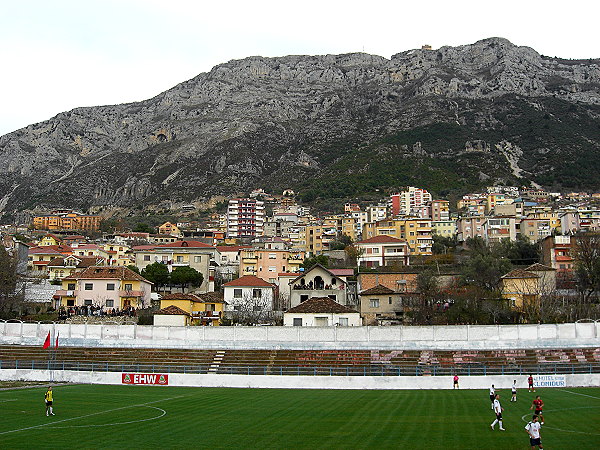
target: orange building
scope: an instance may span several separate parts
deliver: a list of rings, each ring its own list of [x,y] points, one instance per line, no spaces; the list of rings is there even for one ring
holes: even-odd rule
[[[85,215],[73,212],[67,213],[60,213],[52,215],[40,216],[34,217],[33,224],[35,229],[56,231],[67,230],[94,231],[98,231],[99,230],[101,218],[99,216]]]

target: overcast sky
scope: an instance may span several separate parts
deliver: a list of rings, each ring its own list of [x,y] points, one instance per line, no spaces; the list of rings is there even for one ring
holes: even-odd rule
[[[569,58],[600,57],[598,30],[600,6],[596,0],[572,0],[568,2],[551,0],[505,0],[499,3],[480,0],[381,1],[325,0],[283,1],[123,0],[0,0],[0,135],[43,120],[76,107],[124,103],[149,98],[220,63],[255,55],[278,56],[293,54],[336,54],[362,51],[387,57],[428,43],[434,47],[469,44],[484,38],[495,36],[505,37],[515,44],[532,47],[541,54]]]

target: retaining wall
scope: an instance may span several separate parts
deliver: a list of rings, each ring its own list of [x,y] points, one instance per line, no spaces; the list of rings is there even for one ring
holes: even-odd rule
[[[412,376],[390,377],[356,376],[337,376],[333,377],[321,376],[222,375],[168,374],[169,386],[214,387],[255,388],[336,389],[452,389],[452,377]],[[45,383],[49,381],[91,384],[107,384],[118,385],[122,384],[122,374],[118,372],[90,372],[13,369],[1,369],[0,380],[40,381]],[[527,389],[525,376],[499,375],[497,376],[473,376],[460,378],[461,389],[487,389],[493,383],[498,390],[507,390],[504,396],[506,402],[513,379],[517,379],[519,390]],[[600,374],[575,374],[565,375],[566,387],[587,386],[597,387],[600,383]]]
[[[521,325],[408,326],[376,327],[197,327],[82,324],[26,323],[0,322],[0,344],[41,346],[50,331],[54,346],[55,336],[59,335],[59,345],[95,347],[122,347],[235,349],[388,349],[425,350],[429,349],[450,350],[472,349],[473,350],[592,347],[600,345],[600,322],[555,324]]]

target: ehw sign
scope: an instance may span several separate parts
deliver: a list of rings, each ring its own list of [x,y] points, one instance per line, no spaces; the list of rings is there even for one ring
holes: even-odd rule
[[[150,374],[128,373],[122,373],[122,384],[160,385],[168,385],[168,374]]]

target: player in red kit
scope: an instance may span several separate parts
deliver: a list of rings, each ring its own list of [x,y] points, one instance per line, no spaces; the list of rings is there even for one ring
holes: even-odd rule
[[[527,380],[528,380],[528,384],[529,388],[528,387],[528,392],[535,392],[534,384],[534,380],[532,375],[530,375]]]
[[[535,406],[535,415],[539,416],[539,418],[541,422],[541,424],[544,424],[543,411],[544,402],[541,399],[539,395],[533,400],[531,408],[529,409],[534,409]]]

